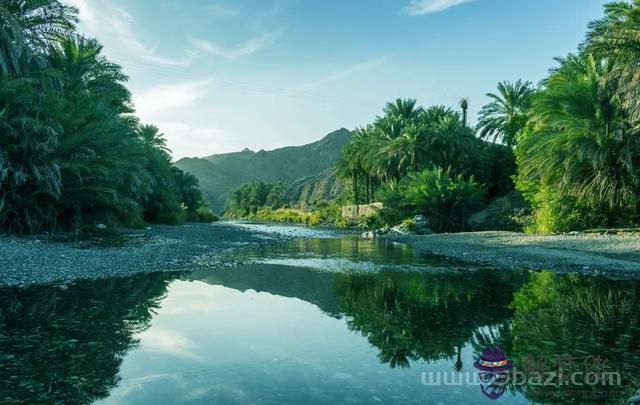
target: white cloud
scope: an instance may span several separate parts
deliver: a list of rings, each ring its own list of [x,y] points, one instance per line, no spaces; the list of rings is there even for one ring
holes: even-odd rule
[[[183,109],[192,105],[204,97],[207,93],[210,84],[207,80],[155,86],[143,91],[135,93],[133,98],[137,114],[144,120],[152,121],[159,118],[158,114]]]
[[[128,13],[121,9],[115,8],[112,15],[106,18],[106,22],[121,44],[132,53],[132,55],[154,63],[173,66],[191,66],[197,57],[194,52],[189,52],[186,57],[174,58],[169,58],[159,55],[155,48],[151,48],[143,44],[138,38],[134,30],[136,23],[134,18]]]
[[[258,52],[266,48],[274,43],[282,36],[283,32],[281,31],[275,31],[262,34],[230,47],[222,47],[214,42],[202,39],[196,39],[192,40],[193,44],[201,51],[212,55],[230,59],[250,55]]]
[[[143,332],[140,336],[143,349],[147,351],[156,352],[189,359],[194,360],[199,360],[202,358],[195,353],[200,350],[199,346],[186,336],[177,331],[169,330],[164,330],[156,327]]]
[[[79,9],[79,16],[81,21],[89,23],[95,21],[95,13],[93,9],[87,1],[88,0],[67,0],[66,3]]]
[[[137,23],[133,16],[121,8],[114,6],[109,0],[103,0],[98,3],[94,0],[66,0],[69,4],[79,8],[80,24],[80,30],[106,43],[106,51],[116,50],[123,51],[133,57],[157,64],[172,66],[191,66],[197,58],[196,52],[189,52],[180,58],[170,58],[159,54],[155,48],[147,46],[140,40],[135,28]]]
[[[452,7],[465,3],[469,2],[474,0],[411,0],[409,5],[404,8],[403,12],[411,16],[423,15],[428,14],[440,12]]]
[[[340,71],[332,73],[327,76],[320,79],[301,84],[291,89],[290,92],[294,92],[307,90],[311,88],[318,87],[333,82],[343,79],[354,74],[361,73],[386,62],[386,58],[379,58],[368,62],[349,67]]]
[[[185,157],[198,157],[207,156],[218,152],[221,150],[232,150],[237,147],[233,141],[235,137],[233,133],[222,128],[218,125],[214,123],[207,123],[200,126],[193,125],[180,122],[155,122],[154,124],[158,126],[162,133],[164,133],[169,147],[175,160]]]

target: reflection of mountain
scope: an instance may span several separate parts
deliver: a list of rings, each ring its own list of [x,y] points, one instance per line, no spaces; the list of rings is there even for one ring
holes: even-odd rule
[[[80,282],[63,291],[55,287],[34,287],[27,290],[0,289],[0,403],[88,403],[108,396],[110,390],[117,384],[120,365],[127,352],[138,343],[132,336],[148,327],[154,310],[164,295],[170,275],[154,274],[122,279]]]
[[[370,343],[380,350],[379,359],[393,367],[409,367],[409,361],[421,359],[431,361],[451,358],[460,353],[460,348],[470,341],[476,329],[489,325],[496,325],[507,321],[513,313],[507,308],[514,292],[525,280],[527,273],[513,272],[507,275],[503,272],[485,271],[462,273],[439,273],[391,272],[385,271],[375,274],[342,274],[335,282],[335,291],[340,303],[339,308],[349,319],[349,327],[367,337]]]
[[[283,297],[296,298],[312,303],[331,316],[338,316],[336,301],[331,288],[336,277],[336,273],[320,272],[305,268],[291,267],[278,265],[258,264],[243,266],[239,268],[229,269],[212,272],[196,272],[189,275],[187,279],[202,281],[214,285],[221,285],[241,291],[252,290],[259,292],[265,292]]]

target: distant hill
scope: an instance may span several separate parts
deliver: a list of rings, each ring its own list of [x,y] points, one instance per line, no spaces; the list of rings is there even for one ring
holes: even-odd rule
[[[343,128],[329,134],[319,141],[307,145],[255,152],[246,149],[240,152],[214,155],[203,158],[185,158],[174,163],[177,167],[196,176],[199,180],[202,193],[216,212],[222,212],[229,193],[243,183],[260,180],[269,182],[284,183],[287,196],[294,202],[311,202],[319,197],[326,198],[336,197],[342,190],[342,184],[336,180],[333,170],[336,160],[340,157],[342,147],[350,140],[351,132]]]

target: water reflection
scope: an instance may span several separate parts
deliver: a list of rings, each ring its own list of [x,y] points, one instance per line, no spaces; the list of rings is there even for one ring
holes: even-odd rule
[[[409,367],[410,361],[420,359],[431,361],[455,358],[454,369],[462,370],[461,350],[479,327],[499,325],[507,321],[513,313],[508,307],[514,291],[524,282],[527,273],[482,270],[468,273],[425,273],[383,271],[375,274],[344,274],[337,277],[333,288],[339,298],[341,311],[349,317],[349,328],[366,336],[369,342],[380,350],[380,361],[394,367]]]
[[[22,402],[27,403],[44,402],[53,403],[88,403],[108,396],[110,391],[118,382],[118,371],[125,356],[138,342],[136,336],[150,326],[154,311],[163,299],[171,275],[156,274],[130,278],[101,281],[81,282],[66,291],[55,287],[33,287],[25,290],[15,289],[0,289],[0,403]]]
[[[509,401],[545,403],[622,403],[640,387],[640,284],[636,281],[619,281],[573,274],[559,275],[548,272],[473,270],[432,258],[416,257],[411,250],[398,246],[346,238],[339,240],[297,241],[274,250],[246,253],[262,259],[262,263],[214,272],[145,275],[126,279],[81,282],[64,290],[54,287],[0,290],[0,403],[23,402],[88,403],[99,400],[114,403],[198,402],[263,403],[301,402],[316,403],[354,402],[414,403],[490,403],[477,386],[424,386],[421,382],[422,371],[476,373],[473,364],[487,346],[503,348],[514,367],[510,372],[522,372],[524,383],[509,383]],[[620,372],[620,384],[564,384],[570,375],[604,370]],[[555,385],[538,384],[531,378],[541,373],[555,373],[565,377]]]

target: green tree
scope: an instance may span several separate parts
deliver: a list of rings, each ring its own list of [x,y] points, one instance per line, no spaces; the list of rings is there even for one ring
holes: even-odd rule
[[[640,74],[640,0],[616,1],[605,5],[605,16],[590,23],[587,35],[586,48],[598,59],[605,60],[613,64],[611,69],[603,79],[615,89],[615,95],[619,100],[631,124],[637,129],[640,125]]]
[[[281,185],[258,181],[257,182],[245,183],[233,191],[228,198],[225,207],[225,216],[230,217],[245,217],[256,214],[259,209],[264,207],[275,208],[279,208],[283,205],[282,196],[283,193]]]
[[[479,116],[478,128],[479,136],[483,139],[492,139],[495,143],[499,140],[504,144],[511,147],[515,146],[518,133],[522,130],[527,123],[531,97],[534,93],[534,89],[530,81],[524,82],[518,79],[515,83],[507,82],[500,82],[498,85],[498,93],[487,93],[487,97],[492,98],[492,102],[482,107]]]
[[[634,223],[638,218],[638,195],[640,191],[640,141],[637,132],[626,121],[622,110],[612,97],[611,90],[602,80],[610,74],[612,67],[610,63],[597,61],[587,52],[557,60],[560,64],[543,83],[541,91],[534,98],[531,110],[532,118],[516,151],[519,167],[519,187],[539,211],[538,228],[547,231],[558,230],[555,217],[565,218],[573,216],[580,220],[587,218],[590,225],[609,225]],[[579,221],[562,226],[580,226]]]
[[[467,220],[472,213],[482,208],[485,204],[484,189],[475,182],[473,176],[466,180],[461,174],[453,175],[450,169],[445,170],[437,168],[427,169],[421,172],[411,174],[401,182],[399,187],[393,190],[389,189],[383,192],[384,214],[396,221],[410,215],[421,214],[426,215],[430,220],[432,229],[437,232],[461,231],[466,229]]]
[[[77,9],[67,6],[56,0],[3,0],[0,4],[0,62],[0,77],[16,76],[29,72],[34,63],[42,62],[41,54],[62,35],[68,34],[72,31],[77,20]]]

